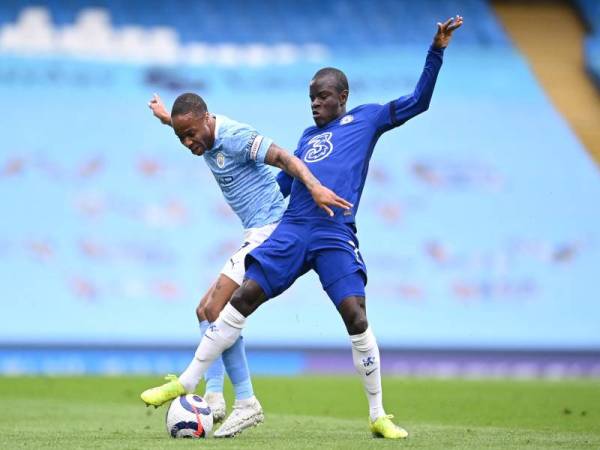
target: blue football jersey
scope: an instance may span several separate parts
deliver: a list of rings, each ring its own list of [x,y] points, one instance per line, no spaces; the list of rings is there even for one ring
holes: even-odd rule
[[[303,161],[320,182],[354,205],[351,210],[341,212],[337,209],[334,220],[347,223],[354,223],[367,174],[370,159],[376,143],[383,133],[400,125],[428,108],[439,70],[442,64],[443,50],[431,47],[427,55],[425,67],[413,93],[399,98],[383,105],[377,104],[369,104],[358,106],[337,119],[321,127],[313,126],[306,129],[300,138],[295,155]],[[316,205],[305,186],[282,172],[278,176],[278,181],[284,194],[290,194],[290,201],[283,219],[327,218],[326,213]]]
[[[206,163],[212,172],[222,191],[226,201],[240,219],[245,229],[263,226],[280,220],[285,209],[285,202],[274,175],[264,162],[267,151],[273,140],[261,135],[251,126],[237,122],[221,115],[215,115],[216,119],[215,134],[215,139],[213,147],[204,153]]]

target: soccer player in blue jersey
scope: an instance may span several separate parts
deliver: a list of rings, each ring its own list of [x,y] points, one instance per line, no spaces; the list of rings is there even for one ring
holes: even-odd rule
[[[310,82],[310,98],[315,126],[307,128],[301,136],[295,155],[310,166],[312,171],[323,183],[354,204],[350,210],[336,210],[334,217],[323,214],[313,203],[306,187],[283,174],[278,177],[283,192],[290,194],[289,205],[278,227],[266,241],[247,255],[245,279],[198,346],[193,363],[202,374],[218,356],[237,341],[248,317],[265,301],[282,293],[299,277],[311,269],[317,272],[324,289],[340,313],[350,337],[354,364],[362,379],[369,403],[370,428],[374,436],[396,439],[408,437],[408,432],[393,423],[383,408],[379,353],[375,337],[368,323],[365,302],[366,267],[359,250],[356,236],[355,217],[367,174],[369,161],[375,145],[381,135],[428,109],[444,52],[454,31],[464,23],[462,17],[458,16],[440,24],[427,55],[424,69],[414,91],[384,105],[374,104],[361,105],[347,112],[346,107],[349,91],[347,79],[341,71],[331,68],[320,69]]]
[[[312,174],[300,159],[289,154],[274,143],[272,139],[261,135],[251,127],[223,116],[209,113],[203,99],[195,94],[188,93],[178,96],[169,115],[157,94],[149,104],[154,114],[164,123],[172,126],[181,143],[197,156],[203,156],[220,187],[227,202],[242,221],[244,229],[244,239],[239,249],[226,263],[216,281],[202,299],[197,311],[203,335],[242,282],[244,275],[244,259],[247,253],[264,241],[275,229],[285,209],[284,199],[274,175],[266,165],[274,166],[303,183],[318,206],[329,215],[333,215],[332,207],[350,208],[350,204],[322,185]],[[223,365],[233,384],[236,399],[232,413],[215,433],[215,437],[225,437],[234,435],[246,428],[260,423],[263,419],[262,407],[254,395],[247,364],[243,340],[240,336],[227,351],[223,353],[222,361],[215,361],[207,374],[206,398],[213,411],[214,420],[222,420],[226,414],[223,396]],[[193,392],[204,372],[200,372],[193,362],[178,378],[172,374],[166,378],[170,381],[161,386],[143,392],[140,397],[148,405],[158,406],[177,396]]]

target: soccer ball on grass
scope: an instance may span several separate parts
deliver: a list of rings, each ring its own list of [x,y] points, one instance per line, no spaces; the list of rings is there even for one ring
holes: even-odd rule
[[[212,412],[207,402],[198,395],[188,394],[177,398],[172,401],[166,414],[166,429],[170,436],[174,438],[205,438],[212,429],[213,425],[213,419]]]

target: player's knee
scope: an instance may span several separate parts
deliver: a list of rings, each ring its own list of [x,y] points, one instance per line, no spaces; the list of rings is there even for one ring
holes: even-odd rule
[[[252,280],[244,280],[243,284],[234,293],[230,301],[231,305],[243,315],[247,317],[259,307],[266,299],[265,293],[259,285]]]
[[[204,307],[204,314],[207,320],[212,323],[212,322],[216,321],[221,311],[221,307],[220,309],[214,302],[208,302]]]
[[[201,322],[207,320],[206,314],[205,311],[205,306],[201,304],[196,307],[196,315],[199,321]]]
[[[368,322],[366,316],[362,316],[360,317],[355,317],[350,321],[346,323],[347,330],[350,335],[355,335],[364,333],[368,327]]]
[[[368,323],[365,305],[365,301],[363,297],[352,296],[344,299],[338,308],[349,334],[352,335],[360,334],[366,331],[368,327]]]

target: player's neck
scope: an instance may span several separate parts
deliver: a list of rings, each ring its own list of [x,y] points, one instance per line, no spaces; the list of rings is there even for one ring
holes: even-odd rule
[[[335,117],[325,124],[319,127],[321,128],[329,126],[329,125],[338,120],[345,115],[346,115],[346,108],[344,107],[340,109],[338,114]]]
[[[209,114],[208,121],[209,130],[210,130],[212,138],[212,142],[209,144],[211,149],[214,145],[216,137],[216,118],[213,114]]]
[[[334,120],[338,120],[339,119],[343,116],[346,115],[346,109],[345,104],[344,106],[340,108],[340,111],[338,115]]]

